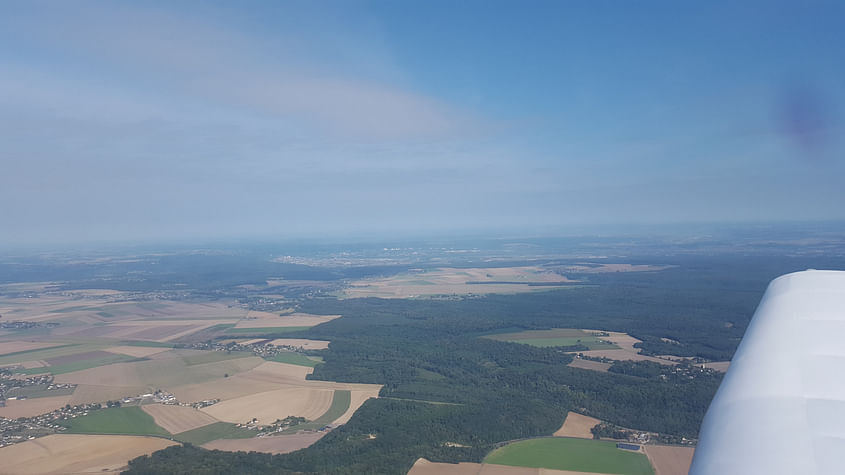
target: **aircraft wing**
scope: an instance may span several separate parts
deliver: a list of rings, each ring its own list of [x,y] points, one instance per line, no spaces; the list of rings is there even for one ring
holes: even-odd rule
[[[845,272],[809,270],[780,276],[769,285],[704,419],[690,474],[743,474],[845,474]]]

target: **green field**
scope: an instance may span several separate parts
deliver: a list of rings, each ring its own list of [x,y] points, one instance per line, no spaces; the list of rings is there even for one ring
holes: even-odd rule
[[[95,345],[66,344],[46,348],[27,350],[5,354],[0,359],[0,364],[6,364],[48,359],[56,357],[65,356],[76,353],[98,350],[106,347],[106,345]]]
[[[49,373],[57,375],[82,370],[117,363],[135,361],[141,361],[142,359],[126,355],[115,354],[98,358],[94,358],[61,365],[18,370],[18,372],[25,374],[36,374]]]
[[[606,341],[601,341],[601,337],[596,337],[582,330],[574,329],[553,329],[549,330],[530,330],[521,332],[486,335],[483,337],[495,340],[519,343],[540,347],[549,347],[582,345],[589,348],[589,350],[596,350],[615,349],[619,347],[614,344]]]
[[[257,433],[257,431],[236,427],[235,424],[224,422],[217,422],[195,429],[173,435],[173,438],[181,442],[187,442],[196,445],[200,445],[218,439],[237,439],[254,437]]]
[[[225,331],[225,334],[230,335],[257,335],[278,334],[295,332],[307,330],[312,327],[306,326],[298,326],[296,327],[267,327],[245,328],[230,328]]]
[[[320,361],[307,356],[301,353],[290,351],[283,351],[273,357],[267,359],[270,361],[285,363],[309,367],[314,367],[320,363]]]
[[[617,449],[615,442],[584,439],[549,437],[526,440],[510,444],[493,451],[484,459],[484,463],[522,467],[541,468],[611,474],[640,475],[653,475],[654,472],[645,454]]]
[[[68,428],[68,433],[93,434],[114,434],[137,435],[148,435],[169,437],[171,433],[156,425],[153,418],[138,406],[128,407],[111,408],[93,411],[87,415],[64,421],[58,423]]]

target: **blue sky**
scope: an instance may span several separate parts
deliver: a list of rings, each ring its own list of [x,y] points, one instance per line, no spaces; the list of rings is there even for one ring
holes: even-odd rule
[[[0,243],[173,238],[281,237],[403,234],[491,230],[546,233],[593,225],[845,219],[845,4],[838,2],[502,2],[43,2],[4,1],[0,35]]]

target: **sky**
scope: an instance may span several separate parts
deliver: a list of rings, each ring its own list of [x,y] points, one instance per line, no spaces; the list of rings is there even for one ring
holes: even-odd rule
[[[591,226],[845,219],[845,2],[470,1],[165,2],[1,0],[0,39],[0,244],[123,240],[428,234],[493,230],[537,234]]]

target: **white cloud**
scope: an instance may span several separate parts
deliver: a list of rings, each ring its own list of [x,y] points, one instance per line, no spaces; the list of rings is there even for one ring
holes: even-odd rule
[[[0,24],[26,48],[35,49],[48,60],[40,62],[41,69],[28,76],[40,76],[37,86],[32,85],[30,77],[18,77],[25,86],[10,84],[15,78],[6,72],[5,95],[14,95],[18,102],[30,100],[33,106],[41,106],[46,100],[55,103],[89,101],[76,107],[62,107],[63,112],[72,111],[81,115],[95,111],[124,109],[128,119],[155,112],[167,121],[184,114],[179,109],[187,107],[197,112],[235,113],[278,120],[295,132],[362,141],[455,136],[478,127],[477,118],[394,80],[398,74],[386,74],[384,80],[376,77],[380,71],[391,70],[389,57],[374,61],[366,41],[358,46],[364,64],[375,64],[376,75],[360,71],[346,71],[321,58],[328,53],[325,41],[309,41],[324,32],[304,30],[301,26],[268,38],[229,28],[217,18],[154,9],[144,6],[106,2],[91,4],[58,4],[45,11],[26,11]],[[355,43],[355,37],[344,38],[336,32],[335,40]],[[344,44],[347,55],[354,49]],[[147,100],[160,101],[154,106]]]

